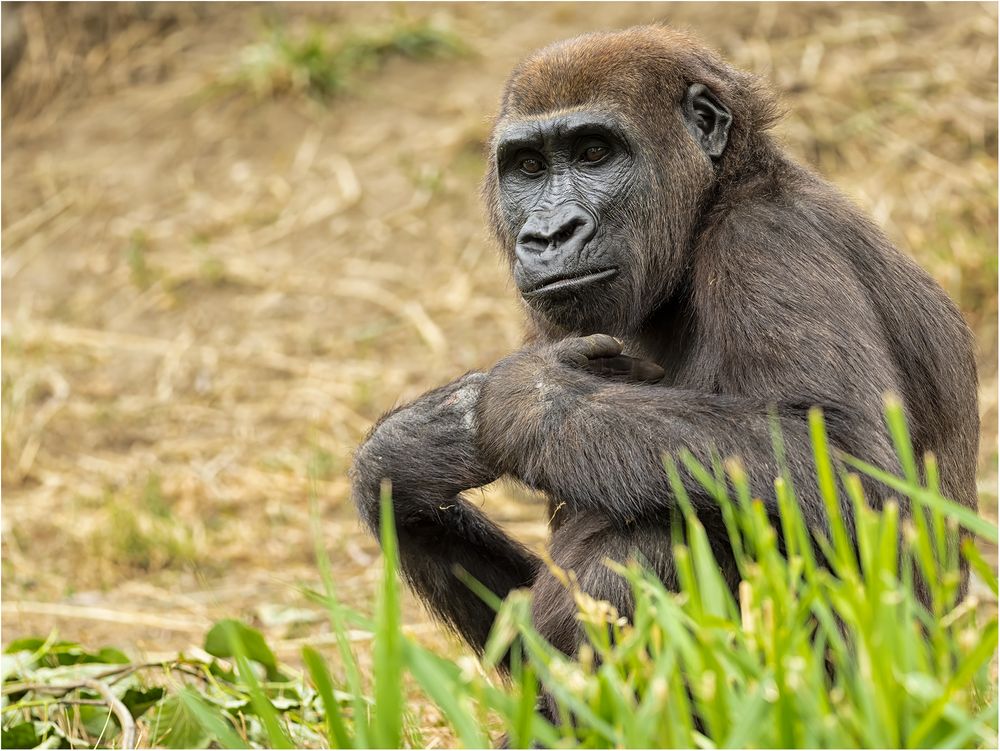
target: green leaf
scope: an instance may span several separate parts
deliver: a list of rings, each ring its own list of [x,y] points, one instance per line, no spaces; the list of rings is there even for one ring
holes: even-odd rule
[[[190,703],[183,700],[177,694],[160,703],[149,723],[154,739],[153,745],[176,749],[190,748],[195,749],[207,748],[213,740],[198,717],[190,708]]]
[[[73,747],[65,733],[56,723],[50,721],[48,722],[35,722],[35,728],[40,738],[42,739],[36,748],[43,749],[68,749]]]
[[[250,746],[235,731],[221,710],[205,701],[189,688],[185,687],[178,695],[179,702],[183,706],[190,716],[194,717],[213,742],[229,749],[244,749]]]
[[[122,651],[110,647],[106,647],[94,652],[87,649],[76,642],[68,641],[50,641],[32,637],[15,641],[9,645],[5,651],[9,653],[27,650],[37,653],[36,658],[46,657],[45,664],[52,666],[67,666],[83,664],[106,664],[115,665],[128,663],[129,659]]]
[[[34,748],[39,745],[40,741],[33,722],[24,722],[7,728],[3,728],[0,732],[0,744],[4,748],[10,748],[25,749]]]
[[[126,664],[130,662],[129,658],[121,651],[112,647],[103,647],[95,655],[88,655],[88,658],[92,657],[94,662],[114,664]]]
[[[78,707],[80,719],[87,733],[94,738],[101,738],[103,744],[116,736],[119,730],[117,719],[107,706],[92,706],[88,705]],[[83,698],[94,699],[101,698],[95,693],[86,692]]]
[[[229,634],[231,629],[242,644],[246,657],[262,665],[267,673],[268,680],[277,681],[286,678],[279,672],[276,659],[260,632],[235,619],[223,619],[214,624],[206,636],[204,649],[208,653],[220,658],[233,658],[234,654]]]
[[[22,651],[26,651],[34,653],[46,645],[46,640],[38,637],[25,637],[27,638],[17,639],[11,642],[4,651],[5,654],[11,654]]]
[[[122,696],[121,699],[134,719],[139,717],[156,704],[165,696],[165,690],[160,687],[153,687],[145,690],[134,688],[128,688]]]
[[[23,650],[12,653],[5,653],[0,656],[0,680],[4,681],[22,675],[33,667],[35,663],[34,658],[34,651]]]

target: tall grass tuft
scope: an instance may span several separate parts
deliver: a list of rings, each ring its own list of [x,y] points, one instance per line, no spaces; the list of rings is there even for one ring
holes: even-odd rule
[[[398,17],[393,21],[345,34],[336,35],[319,26],[312,26],[303,33],[277,25],[271,29],[266,39],[244,49],[234,73],[223,83],[223,87],[246,91],[261,99],[287,95],[305,95],[320,100],[327,100],[347,90],[361,73],[376,71],[386,60],[396,57],[414,60],[443,59],[469,54],[468,48],[455,33],[428,22]]]

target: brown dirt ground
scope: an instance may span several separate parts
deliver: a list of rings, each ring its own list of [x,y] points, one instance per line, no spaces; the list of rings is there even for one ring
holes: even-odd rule
[[[322,641],[326,626],[297,588],[317,585],[309,504],[309,466],[316,470],[320,523],[345,600],[368,612],[379,568],[376,544],[359,531],[344,479],[351,450],[380,412],[468,369],[485,368],[519,344],[520,312],[485,233],[476,191],[489,119],[508,70],[523,54],[545,43],[588,30],[661,20],[689,26],[738,64],[771,78],[789,114],[778,130],[790,149],[848,191],[957,298],[979,339],[983,430],[981,483],[984,512],[995,519],[997,476],[997,13],[995,5],[496,4],[395,6],[355,5],[182,8],[165,24],[149,18],[127,23],[96,45],[74,48],[52,30],[59,22],[28,5],[23,11],[30,38],[21,65],[5,83],[3,127],[3,641],[57,629],[62,637],[158,656],[199,644],[207,624],[222,616],[243,617],[263,628],[285,659],[294,659],[301,637]],[[390,23],[399,14],[442,19],[466,39],[474,55],[447,61],[390,60],[328,106],[299,95],[264,99],[218,88],[246,46],[261,40],[264,14],[283,16],[292,29],[314,21],[333,29]],[[540,506],[511,488],[490,488],[482,500],[509,531],[538,546],[545,539]],[[408,599],[405,615],[420,640],[457,655],[462,649]],[[419,721],[433,733],[438,720],[425,707]]]

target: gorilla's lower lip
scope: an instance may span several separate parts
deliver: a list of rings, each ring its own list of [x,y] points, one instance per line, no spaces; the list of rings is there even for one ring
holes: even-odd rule
[[[614,277],[618,272],[617,268],[612,267],[583,275],[570,277],[562,277],[547,282],[522,293],[526,297],[533,297],[581,288]]]

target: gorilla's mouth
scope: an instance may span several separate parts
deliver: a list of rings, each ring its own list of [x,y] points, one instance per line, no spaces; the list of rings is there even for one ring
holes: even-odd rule
[[[618,267],[611,267],[605,269],[577,276],[563,275],[544,280],[539,284],[523,292],[522,296],[526,298],[535,298],[547,296],[569,291],[575,291],[612,278],[618,273]]]

